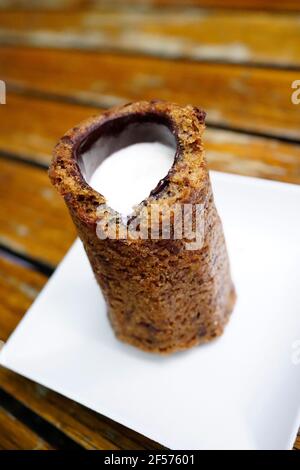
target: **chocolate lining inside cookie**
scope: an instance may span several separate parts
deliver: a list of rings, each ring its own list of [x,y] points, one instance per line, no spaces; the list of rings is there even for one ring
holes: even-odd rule
[[[81,143],[77,151],[77,161],[82,175],[88,184],[93,174],[103,160],[113,153],[121,149],[137,143],[148,142],[159,142],[170,147],[174,148],[174,158],[176,149],[176,139],[166,119],[155,115],[131,115],[109,120],[105,122],[91,132]]]

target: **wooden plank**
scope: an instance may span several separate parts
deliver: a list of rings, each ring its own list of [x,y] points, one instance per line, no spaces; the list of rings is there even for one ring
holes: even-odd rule
[[[120,448],[127,449],[158,448],[157,444],[130,430],[59,395],[6,369],[0,367],[0,387],[15,398],[80,444],[89,449],[109,449],[114,450]],[[22,317],[46,281],[46,276],[36,272],[28,266],[19,265],[14,261],[0,257],[0,297],[2,301],[0,305],[0,339],[5,342],[8,337]],[[0,437],[0,448],[2,442]]]
[[[0,256],[0,296],[1,300],[0,307],[0,342],[5,342],[11,333],[15,328],[47,280],[47,276],[35,271],[24,263],[21,266]]]
[[[5,0],[0,0],[0,9],[4,10],[8,8],[12,8],[32,11],[33,9],[50,11],[57,9],[68,11],[85,8],[102,9],[113,6],[126,9],[135,8],[147,9],[154,6],[163,7],[202,7],[209,8],[248,9],[278,11],[299,11],[299,4],[298,0],[285,0],[284,2],[280,0],[126,0],[61,0],[57,1],[49,0],[44,0],[40,2],[36,0]]]
[[[294,445],[294,450],[300,450],[300,430],[296,438]]]
[[[73,48],[91,50],[106,50],[138,53],[149,55],[197,60],[284,66],[300,66],[300,14],[290,13],[275,14],[267,12],[247,12],[239,11],[188,9],[177,11],[156,9],[148,11],[109,10],[99,12],[91,10],[64,12],[24,12],[16,11],[2,12],[0,18],[0,43],[5,44],[40,47]]]
[[[50,161],[52,149],[58,139],[65,131],[84,119],[101,111],[99,108],[52,101],[36,98],[32,98],[11,93],[8,97],[7,105],[0,107],[0,152],[9,152],[20,157],[47,165]],[[300,183],[300,146],[272,139],[253,136],[237,132],[208,128],[204,136],[208,160],[211,169],[293,183]]]
[[[204,134],[204,142],[207,153],[208,164],[210,169],[226,172],[292,183],[300,184],[300,146],[272,139],[253,136],[241,133],[211,129],[208,128],[206,134]]]
[[[22,163],[0,159],[0,243],[19,253],[36,259],[54,266],[58,263],[71,244],[75,237],[75,231],[62,199],[56,192],[50,183],[46,171]]]
[[[13,416],[5,410],[0,406],[0,450],[49,450],[54,449],[49,444],[24,424],[19,421]]]
[[[41,389],[36,385],[28,385],[28,382],[17,376],[13,377],[11,375],[3,377],[2,375],[1,383],[4,388],[25,404],[29,402],[30,396],[33,401],[30,406],[35,411],[40,414],[58,427],[65,426],[68,430],[68,435],[73,438],[79,433],[78,441],[84,444],[88,448],[107,448],[108,444],[104,441],[99,441],[90,443],[90,434],[94,429],[95,433],[94,440],[102,428],[106,429],[102,422],[97,424],[90,416],[89,412],[85,410],[83,419],[84,425],[88,426],[88,433],[85,427],[79,432],[78,429],[78,416],[82,416],[82,410],[75,404],[70,405],[69,400],[60,401],[58,407],[59,409],[55,411],[57,404],[57,399],[56,394]],[[9,314],[4,311],[9,312],[11,308],[17,308],[16,312],[20,312],[24,313],[31,301],[45,281],[45,277],[37,274],[24,275],[21,268],[19,268],[18,275],[22,282],[18,282],[11,273],[9,269],[2,271],[1,282],[0,289],[4,291],[0,298],[5,298],[4,310],[0,311],[1,327],[3,328],[0,337],[5,339],[9,333],[7,324],[11,330],[15,326],[18,319],[18,313]],[[24,176],[24,181],[27,181],[28,185],[23,187],[25,195],[33,185],[36,190],[38,196],[40,187],[39,182],[41,178],[36,176],[32,177],[31,170],[38,173],[42,173],[42,170],[21,164],[20,167],[20,174]],[[11,186],[11,175],[16,176],[17,171],[15,162],[0,162],[6,164],[0,168],[4,181],[8,181],[8,186]],[[224,137],[215,140],[217,145],[221,140],[222,146],[227,145],[231,148],[232,144],[232,140],[226,132]],[[61,409],[69,411],[74,420],[68,425],[69,415],[61,417]],[[49,396],[50,393],[49,403],[47,405],[47,411],[43,411],[44,402],[40,399],[45,395]],[[17,221],[19,218],[19,214],[14,208],[6,211],[6,214],[14,213]],[[248,144],[250,143],[242,140],[247,136],[242,136],[241,143],[243,149],[247,144],[251,149],[256,147]],[[41,242],[45,243],[44,249],[48,256],[49,243],[47,238]],[[109,435],[116,435],[116,431],[114,427],[105,432]],[[19,209],[20,197],[16,197],[15,203],[18,211]],[[261,141],[258,147],[263,155],[264,147]],[[30,225],[35,219],[36,215],[29,219]],[[14,286],[20,291],[17,295],[14,292]],[[9,172],[2,171],[8,164]],[[129,448],[128,442],[125,442],[123,448]],[[68,105],[71,114],[73,109],[73,105]],[[64,219],[60,218],[60,224],[64,226]],[[36,386],[39,392],[33,393]],[[286,155],[286,160],[289,161],[290,156]],[[63,235],[60,234],[59,239],[63,240]],[[136,444],[132,444],[132,448],[136,448]],[[43,184],[48,180],[42,179]],[[20,305],[24,305],[24,308],[20,309]],[[35,255],[30,248],[29,252]],[[89,111],[85,107],[84,112]],[[261,159],[258,155],[258,163]],[[27,174],[25,169],[31,172]],[[113,442],[118,442],[118,438]],[[58,105],[63,106],[60,102]],[[223,154],[222,158],[226,159]],[[10,284],[7,286],[6,281]],[[36,199],[34,195],[32,199]],[[6,371],[4,373],[11,374]]]
[[[41,416],[64,433],[87,449],[110,450],[125,449],[123,450],[154,449],[160,449],[162,446],[139,434],[113,421],[82,406],[75,402],[3,368],[0,368],[0,387],[13,396],[36,413]]]
[[[109,106],[130,101],[158,98],[185,104],[192,103],[207,110],[207,122],[214,125],[295,139],[300,139],[299,114],[300,107],[291,102],[292,82],[300,77],[297,71],[289,70],[257,68],[237,65],[198,63],[112,54],[72,51],[1,47],[0,52],[1,57],[0,74],[2,79],[7,81],[9,85],[22,90],[31,90],[57,96],[96,106]]]
[[[0,151],[12,154],[21,158],[40,163],[46,166],[50,163],[52,151],[54,146],[58,140],[67,130],[82,120],[100,112],[100,109],[74,105],[41,99],[21,96],[12,93],[7,96],[7,104],[0,107]]]
[[[199,7],[227,8],[234,8],[255,9],[260,10],[264,9],[269,10],[295,10],[299,11],[299,2],[296,0],[285,0],[284,2],[279,0],[151,0],[151,5],[166,6],[186,6],[186,5]],[[135,4],[139,5],[145,3],[145,0],[132,0]],[[119,4],[123,3],[123,0],[112,0]],[[73,5],[75,5],[75,0],[73,0]]]
[[[274,10],[299,10],[299,3],[295,0],[287,0],[283,2],[279,0],[151,0],[151,5],[164,6],[192,6],[201,7],[224,8],[230,8],[264,10],[264,9],[273,11]],[[144,0],[132,0],[133,4],[140,5],[147,2]],[[124,0],[113,0],[117,4],[121,4]]]

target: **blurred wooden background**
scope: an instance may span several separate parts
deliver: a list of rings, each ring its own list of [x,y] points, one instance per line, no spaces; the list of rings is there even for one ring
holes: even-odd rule
[[[6,82],[8,102],[0,107],[0,339],[5,342],[74,240],[75,233],[63,203],[49,183],[46,172],[55,142],[67,129],[88,116],[115,104],[142,99],[160,98],[181,103],[192,103],[203,107],[208,113],[205,140],[210,168],[218,170],[294,183],[300,183],[300,106],[291,102],[293,80],[300,80],[300,3],[295,0],[121,0],[101,1],[73,0],[19,1],[0,0],[0,79]],[[0,448],[64,448],[115,449],[160,448],[157,444],[55,393],[6,370],[0,369]],[[300,449],[300,437],[294,447]]]

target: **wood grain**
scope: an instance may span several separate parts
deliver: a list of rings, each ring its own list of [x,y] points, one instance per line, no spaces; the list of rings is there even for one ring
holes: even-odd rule
[[[45,171],[22,163],[0,159],[0,242],[16,252],[36,259],[54,266],[57,264],[70,246],[75,237],[75,230],[62,200],[51,185]]]
[[[2,12],[0,16],[0,43],[5,44],[40,47],[71,48],[93,50],[106,50],[126,52],[163,57],[210,61],[285,66],[300,66],[300,14],[292,13],[275,14],[267,12],[250,12],[236,11],[189,9],[178,10],[170,9],[166,10],[156,9],[144,12],[115,9],[100,11],[88,10],[65,12],[24,12],[16,11]]]
[[[50,163],[52,151],[54,146],[60,137],[70,128],[80,121],[100,112],[100,109],[41,99],[9,93],[7,97],[7,104],[0,107],[0,151],[5,152],[26,160],[40,163],[46,166]]]
[[[0,9],[15,8],[23,10],[28,10],[32,11],[33,9],[50,11],[58,8],[68,11],[85,8],[102,9],[113,6],[121,8],[138,8],[147,9],[154,6],[163,7],[185,7],[189,6],[196,7],[240,9],[246,9],[278,11],[284,11],[288,10],[295,11],[299,11],[300,9],[298,0],[267,0],[61,0],[57,1],[49,0],[43,0],[43,2],[35,0],[11,0],[8,2],[5,0],[0,0]]]
[[[300,431],[299,431],[294,444],[294,450],[300,450]]]
[[[48,278],[42,274],[31,269],[24,262],[23,266],[3,258],[3,254],[0,258],[0,296],[1,300],[0,307],[0,341],[6,341],[36,297],[44,285]]]
[[[217,8],[215,7],[224,8],[237,8],[254,9],[258,10],[265,9],[273,11],[274,10],[299,10],[299,3],[295,0],[288,0],[284,1],[276,0],[151,0],[151,5],[168,6],[173,6],[173,7],[177,5],[182,6],[190,5],[200,7],[198,6],[204,7],[202,6]],[[145,0],[132,0],[132,3],[141,4],[145,3]],[[119,4],[123,3],[123,0],[112,0]]]
[[[300,129],[299,125],[300,105],[293,104],[291,100],[292,89],[290,84],[299,77],[299,73],[295,71],[255,68],[237,65],[214,64],[164,60],[113,54],[71,51],[0,47],[1,62],[0,71],[1,78],[20,90],[31,90],[62,98],[96,106],[109,106],[130,101],[158,98],[185,104],[192,103],[207,110],[207,123],[253,132],[296,139],[300,139]]]
[[[298,145],[282,142],[275,139],[263,138],[235,132],[217,130],[208,128],[204,136],[204,143],[206,150],[209,168],[214,170],[280,181],[299,184],[300,182],[300,146]]]
[[[101,449],[114,450],[120,448],[127,449],[158,448],[157,444],[141,435],[130,430],[59,395],[41,386],[23,378],[3,368],[0,368],[0,387],[15,398],[87,449]],[[14,261],[0,257],[0,298],[4,301],[0,302],[0,339],[5,342],[47,280],[46,276],[36,272],[28,266],[18,264]],[[1,431],[0,448],[3,443]],[[1,416],[0,417],[0,430],[2,425]]]
[[[60,136],[68,129],[87,117],[102,112],[99,108],[52,101],[36,98],[32,98],[11,93],[8,97],[7,105],[0,107],[0,151],[13,154],[14,156],[47,165],[50,161],[52,149]],[[208,127],[204,136],[208,161],[211,169],[293,183],[300,183],[300,146],[273,139],[253,136],[241,133],[217,129]]]
[[[162,448],[162,446],[139,434],[99,414],[87,409],[75,402],[3,368],[0,368],[0,387],[12,395],[22,403],[62,431],[68,436],[87,449],[110,450],[125,449],[123,450],[157,449]]]
[[[175,5],[183,6],[187,5],[201,7],[205,6],[206,7],[233,8],[256,9],[258,10],[265,9],[273,11],[274,10],[299,10],[299,2],[296,0],[285,0],[284,2],[279,0],[152,0],[149,2],[153,5],[164,6],[177,6]],[[148,0],[129,0],[134,4],[140,5],[145,4]],[[123,0],[112,0],[119,4],[123,4]],[[69,0],[74,2],[77,0]],[[98,0],[101,5],[102,2]]]
[[[13,416],[5,410],[0,406],[0,428],[1,432],[0,443],[0,450],[49,450],[54,449],[50,445],[25,425],[19,421]]]

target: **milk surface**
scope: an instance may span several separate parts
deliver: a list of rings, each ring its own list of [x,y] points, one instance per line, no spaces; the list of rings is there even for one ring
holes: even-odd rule
[[[145,142],[131,145],[115,152],[106,158],[104,160],[95,171],[91,178],[89,185],[105,197],[108,205],[113,209],[125,216],[132,213],[133,207],[149,196],[151,190],[155,188],[159,181],[166,176],[173,163],[174,159],[175,150],[171,147],[158,142]]]

